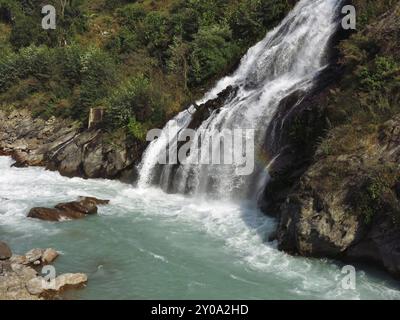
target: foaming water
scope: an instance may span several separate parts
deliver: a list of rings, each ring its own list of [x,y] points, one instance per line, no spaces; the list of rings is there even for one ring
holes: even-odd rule
[[[14,252],[22,253],[34,247],[54,247],[64,253],[55,265],[58,272],[86,272],[89,276],[89,286],[84,290],[71,293],[73,298],[88,299],[244,299],[400,299],[399,284],[382,274],[373,270],[358,270],[356,290],[343,290],[341,283],[341,266],[328,260],[317,260],[290,256],[278,251],[274,243],[268,243],[266,238],[275,227],[275,221],[264,216],[248,202],[218,201],[200,198],[194,199],[181,195],[168,195],[158,189],[140,189],[116,181],[98,180],[69,179],[40,168],[10,168],[12,161],[6,157],[0,157],[0,237],[11,245]],[[100,208],[98,216],[91,216],[82,220],[57,223],[38,221],[26,217],[27,212],[34,206],[51,206],[63,201],[70,201],[81,195],[94,196],[111,200],[111,204]]]

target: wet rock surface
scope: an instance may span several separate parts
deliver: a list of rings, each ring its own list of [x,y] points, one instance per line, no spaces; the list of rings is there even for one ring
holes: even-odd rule
[[[276,240],[280,249],[292,254],[314,257],[329,257],[352,263],[365,262],[382,267],[396,277],[400,276],[400,116],[395,108],[390,120],[384,119],[377,122],[367,120],[348,122],[346,109],[340,107],[343,102],[332,102],[332,95],[338,88],[347,71],[333,66],[321,74],[316,87],[301,100],[296,92],[282,102],[273,122],[268,129],[267,135],[275,134],[276,139],[265,146],[267,151],[277,158],[270,168],[272,178],[270,183],[266,188],[260,203],[265,212],[278,218],[279,224],[276,232],[270,240]],[[399,22],[400,4],[398,3],[375,23],[367,27],[364,34],[379,44],[381,55],[398,55],[399,50],[398,41],[394,41],[400,27]],[[331,121],[335,121],[342,125],[332,125]]]
[[[196,110],[193,115],[191,123],[188,125],[188,129],[192,129],[194,130],[199,128],[201,124],[211,116],[213,112],[219,112],[220,108],[221,108],[231,99],[237,94],[238,88],[233,86],[229,86],[220,93],[218,95],[215,99],[212,99],[203,104],[196,106]]]
[[[54,221],[73,220],[80,219],[84,218],[89,215],[97,214],[98,210],[98,205],[105,205],[109,203],[109,200],[104,200],[98,199],[91,197],[81,197],[76,201],[65,203],[61,203],[57,205],[53,208],[32,208],[28,214],[28,217],[48,221]]]

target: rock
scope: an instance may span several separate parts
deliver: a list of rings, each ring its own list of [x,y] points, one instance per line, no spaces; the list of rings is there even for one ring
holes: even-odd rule
[[[63,212],[75,212],[80,213],[85,215],[96,214],[98,210],[98,209],[95,203],[88,201],[81,201],[77,202],[72,202],[59,204],[54,208],[58,209]]]
[[[12,271],[4,276],[0,276],[0,300],[36,300],[40,299],[38,296],[30,294],[26,287],[27,280],[22,277]]]
[[[69,289],[79,288],[87,283],[88,279],[86,275],[80,273],[76,274],[68,273],[59,276],[50,281],[38,275],[36,266],[53,262],[57,257],[59,253],[55,250],[50,248],[48,249],[33,249],[27,252],[25,256],[19,255],[14,255],[9,260],[0,260],[0,300],[26,300],[51,299],[58,298],[58,294],[63,291]]]
[[[72,274],[74,273],[66,273],[68,274],[63,274],[57,277],[55,281],[55,290],[58,291],[62,291],[68,289],[77,289],[83,286],[88,283],[88,278],[86,274],[80,273]]]
[[[34,208],[29,211],[28,217],[42,220],[47,221],[54,221],[71,220],[84,218],[86,215],[83,213],[75,211],[64,211],[56,209],[42,208]]]
[[[325,156],[317,150],[315,162],[309,167],[282,206],[277,233],[278,237],[278,248],[290,253],[314,257],[328,257],[350,262],[366,262],[382,266],[394,276],[400,277],[400,200],[397,194],[397,185],[400,174],[398,165],[400,158],[400,114],[370,133],[361,132],[359,138],[354,140],[355,148],[351,148],[345,153]],[[332,131],[334,139],[341,138],[340,132]]]
[[[26,288],[30,294],[37,296],[39,296],[43,294],[46,290],[46,282],[44,278],[40,277],[36,277],[27,282],[26,287]]]
[[[27,252],[25,256],[26,258],[27,263],[33,263],[36,261],[40,261],[42,257],[44,250],[42,249],[33,249],[28,252]]]
[[[196,110],[194,114],[190,123],[187,128],[192,130],[198,129],[203,122],[210,116],[212,112],[217,111],[225,105],[230,100],[235,96],[238,90],[238,87],[229,86],[220,92],[216,98],[208,101],[202,105],[196,106]]]
[[[37,276],[37,272],[32,268],[28,266],[12,263],[11,266],[12,271],[14,271],[18,276],[22,277],[26,280],[29,280]]]
[[[110,200],[105,200],[99,199],[92,197],[86,197],[80,196],[79,199],[80,201],[87,202],[91,202],[97,205],[106,205],[110,203]]]
[[[3,260],[1,261],[0,262],[0,276],[9,272],[13,270],[11,268],[11,264],[12,264],[10,260]]]
[[[58,204],[53,209],[45,208],[34,208],[29,211],[28,217],[35,218],[48,221],[59,221],[67,219],[71,220],[83,218],[89,215],[95,214],[99,211],[97,205],[104,205],[109,203],[109,200],[103,200],[91,197],[79,197],[78,201],[71,202]]]
[[[59,255],[59,254],[56,250],[49,248],[44,251],[42,257],[42,262],[46,264],[49,264],[55,261]]]
[[[15,167],[38,166],[44,166],[50,170],[57,170],[63,175],[70,177],[99,178],[117,179],[124,175],[125,171],[130,171],[140,162],[142,154],[146,147],[147,143],[132,138],[123,133],[111,136],[107,133],[100,130],[82,130],[77,123],[72,122],[71,120],[51,118],[47,121],[39,118],[33,118],[29,111],[23,109],[10,112],[0,111],[0,155],[10,155],[16,160]]]
[[[24,264],[29,264],[29,262],[28,262],[26,257],[21,255],[14,255],[10,258],[10,262],[16,264],[21,264],[26,265]]]
[[[11,258],[12,254],[11,250],[7,244],[3,242],[0,241],[0,260],[7,260]]]
[[[35,277],[31,279],[27,282],[26,287],[29,293],[33,295],[40,296],[47,295],[51,297],[68,289],[78,289],[82,287],[86,284],[88,280],[87,275],[80,273],[75,274],[71,273],[59,275],[54,281],[47,282],[43,277]]]

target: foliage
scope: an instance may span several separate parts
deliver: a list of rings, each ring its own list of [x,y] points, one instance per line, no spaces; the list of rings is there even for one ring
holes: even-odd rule
[[[105,130],[124,128],[136,138],[141,139],[146,128],[163,126],[165,121],[197,96],[217,78],[230,71],[245,51],[275,25],[290,8],[286,0],[156,0],[129,1],[125,0],[48,0],[46,4],[55,5],[57,12],[57,30],[45,30],[41,29],[41,0],[0,0],[0,32],[4,32],[0,39],[0,99],[2,107],[29,107],[35,115],[47,118],[53,115],[72,118],[86,123],[88,115],[88,109],[92,107],[106,107],[107,122]]]

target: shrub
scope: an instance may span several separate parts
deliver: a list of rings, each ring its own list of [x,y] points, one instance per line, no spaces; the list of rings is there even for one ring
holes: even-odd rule
[[[371,66],[365,66],[360,68],[359,75],[361,84],[363,89],[368,92],[371,91],[379,91],[390,90],[393,83],[392,82],[393,80],[400,81],[400,65],[391,57],[386,57],[378,56],[374,61]]]
[[[232,35],[229,27],[225,26],[214,25],[210,27],[200,29],[199,33],[195,37],[195,39],[192,45],[190,77],[190,81],[192,85],[197,85],[214,76],[222,73],[225,69],[237,56],[239,52],[239,48],[232,40]]]
[[[111,87],[117,82],[116,73],[116,65],[112,58],[105,52],[97,48],[91,47],[81,58],[81,70],[80,70],[82,79],[78,106],[74,112],[74,117],[78,119],[86,118],[88,109],[89,108],[101,102],[101,100],[107,96]]]

